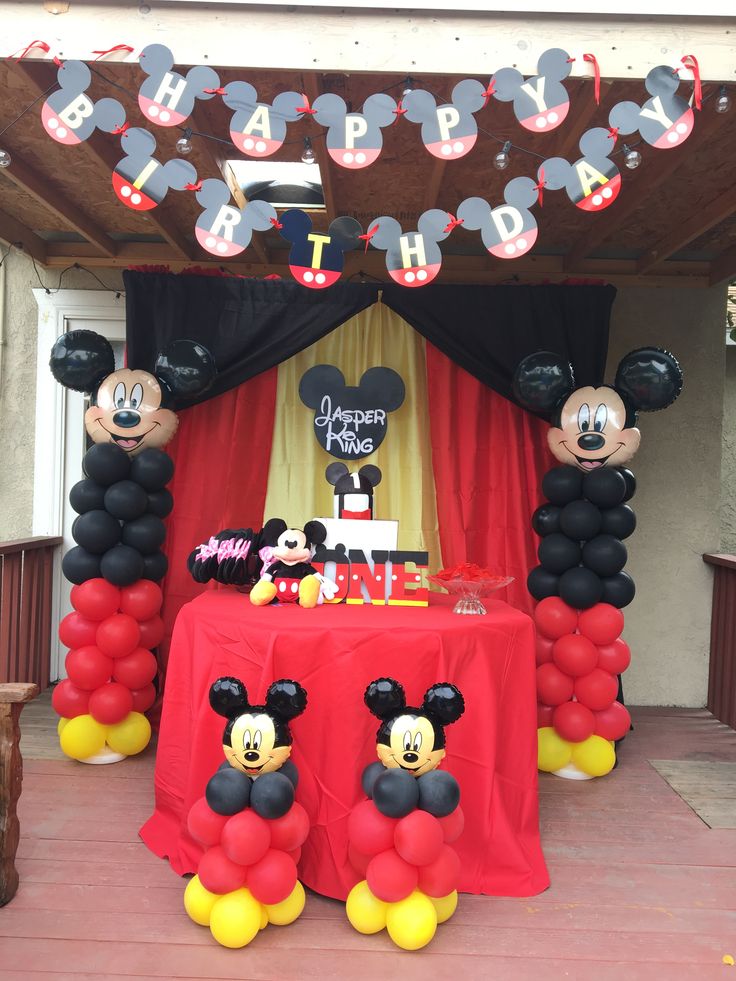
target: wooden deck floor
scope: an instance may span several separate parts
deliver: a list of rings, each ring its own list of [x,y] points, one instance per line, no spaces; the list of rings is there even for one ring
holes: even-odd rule
[[[25,778],[20,810],[22,834],[18,863],[22,883],[14,901],[0,911],[0,978],[57,981],[136,978],[263,979],[355,979],[361,981],[460,979],[587,979],[620,981],[736,978],[736,967],[725,966],[723,956],[736,956],[736,830],[709,829],[648,763],[649,758],[736,762],[736,733],[719,724],[705,710],[634,710],[635,729],[621,750],[621,766],[610,777],[587,784],[541,777],[541,822],[552,888],[529,900],[463,896],[454,919],[441,927],[431,945],[417,954],[397,951],[385,934],[362,938],[347,925],[342,904],[310,894],[304,916],[289,928],[268,927],[247,949],[231,952],[216,945],[207,930],[191,923],[182,910],[183,881],[141,844],[136,831],[152,810],[153,751],[110,767],[87,767],[59,758],[49,706],[42,704],[28,708],[24,732]]]

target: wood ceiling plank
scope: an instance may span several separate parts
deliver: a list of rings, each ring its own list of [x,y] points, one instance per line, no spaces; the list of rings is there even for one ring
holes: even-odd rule
[[[720,254],[717,258],[712,261],[709,280],[711,285],[717,285],[725,280],[733,278],[736,274],[736,246],[733,246]]]
[[[337,215],[333,185],[330,167],[331,163],[326,147],[326,140],[323,138],[314,139],[318,132],[322,138],[326,131],[313,122],[315,129],[312,140],[312,146],[320,171],[324,200],[328,221],[332,221]],[[322,81],[315,72],[305,72],[303,75],[304,91],[308,98],[311,105],[323,91]]]
[[[439,192],[446,170],[447,162],[440,159],[435,159],[432,167],[432,171],[425,189],[422,205],[422,212],[436,207]]]
[[[8,245],[18,247],[41,263],[46,265],[46,243],[32,231],[12,216],[0,210],[0,239]]]
[[[580,99],[579,108],[577,102],[574,119],[568,127],[563,126],[559,141],[550,156],[557,156],[567,158],[568,156],[579,157],[579,141],[584,132],[588,129],[591,121],[600,107],[595,100],[595,89],[592,83],[584,85]],[[605,105],[611,94],[613,83],[602,79],[600,90],[600,105]]]

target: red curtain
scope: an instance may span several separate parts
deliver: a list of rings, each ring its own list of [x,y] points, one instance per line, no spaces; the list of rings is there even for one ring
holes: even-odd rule
[[[174,510],[167,522],[166,551],[170,568],[162,585],[165,597],[163,613],[167,633],[159,651],[160,669],[165,672],[169,640],[175,619],[182,605],[201,592],[203,587],[192,580],[186,565],[188,555],[197,545],[224,528],[252,527],[257,530],[262,528],[273,432],[278,368],[273,368],[215,398],[179,412],[180,425],[176,436],[167,449],[175,464],[175,473],[169,488],[175,500]]]
[[[545,444],[548,424],[521,409],[477,380],[427,341],[426,352],[433,465],[443,566],[448,567],[469,560],[499,573],[515,576],[515,580],[501,596],[518,608],[531,612],[534,602],[525,589],[528,571],[537,564],[536,551],[538,540],[530,525],[531,515],[542,500],[541,481],[544,474],[555,462]]]

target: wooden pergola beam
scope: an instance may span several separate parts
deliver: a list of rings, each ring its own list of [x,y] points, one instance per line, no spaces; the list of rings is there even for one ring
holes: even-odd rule
[[[46,243],[30,229],[15,218],[4,211],[0,211],[0,240],[4,241],[8,246],[14,246],[30,255],[39,262],[45,265],[47,257],[46,252]]]
[[[312,146],[320,171],[324,199],[328,222],[332,221],[337,216],[330,169],[331,161],[327,152],[325,138],[312,139]],[[304,91],[311,104],[323,93],[323,88],[320,80],[314,72],[304,72],[303,77]],[[314,134],[324,136],[324,129],[313,122]]]
[[[721,253],[717,258],[712,261],[709,281],[711,285],[717,285],[725,280],[733,278],[736,274],[736,244]]]
[[[444,175],[446,170],[447,161],[435,158],[430,176],[425,188],[422,205],[422,212],[436,207],[437,199]]]

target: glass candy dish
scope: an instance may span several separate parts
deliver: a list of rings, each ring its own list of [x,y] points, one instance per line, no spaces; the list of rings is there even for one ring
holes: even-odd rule
[[[459,576],[448,579],[444,578],[439,575],[429,575],[427,580],[444,589],[451,595],[457,597],[457,601],[453,609],[454,613],[466,615],[482,615],[488,613],[481,601],[481,597],[486,597],[495,591],[505,587],[514,581],[514,576],[489,576],[472,579],[463,578]]]

